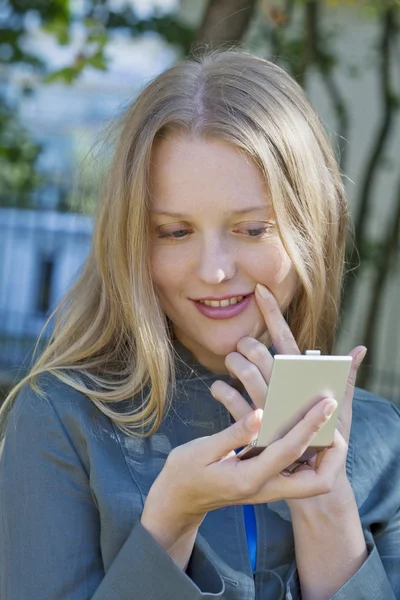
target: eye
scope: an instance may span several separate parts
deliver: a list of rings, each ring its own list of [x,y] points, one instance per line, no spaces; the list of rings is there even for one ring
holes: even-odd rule
[[[267,232],[269,228],[267,227],[263,227],[261,228],[253,229],[249,229],[245,230],[250,237],[256,237],[262,235],[262,234]]]
[[[242,226],[244,227],[233,232],[238,233],[244,235],[248,237],[261,237],[268,234],[271,231],[273,224],[271,223],[251,227],[250,224],[242,224],[248,227]]]
[[[185,229],[180,229],[173,231],[164,233],[160,232],[158,236],[159,239],[181,239],[185,237],[189,232],[191,230]]]

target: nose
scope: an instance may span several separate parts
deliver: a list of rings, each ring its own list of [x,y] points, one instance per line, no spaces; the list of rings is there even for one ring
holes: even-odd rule
[[[235,254],[231,246],[227,240],[215,239],[208,239],[202,244],[198,259],[197,275],[203,282],[210,284],[218,284],[222,282],[233,278],[237,271],[236,259]]]

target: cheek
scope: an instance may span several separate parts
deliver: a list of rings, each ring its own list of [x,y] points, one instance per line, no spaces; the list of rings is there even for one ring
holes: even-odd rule
[[[263,272],[260,281],[268,286],[274,294],[281,305],[288,305],[292,299],[297,285],[298,277],[290,258],[281,244],[277,244],[269,248],[267,259],[263,263]]]
[[[173,255],[164,248],[158,247],[154,247],[151,253],[151,276],[154,283],[162,292],[167,294],[169,290],[175,289],[179,286],[184,274],[185,268],[178,256]]]
[[[170,272],[171,265],[168,264],[168,262],[164,261],[160,255],[157,251],[153,251],[151,258],[151,276],[154,284],[159,290],[163,290],[164,288],[171,279],[172,274]]]

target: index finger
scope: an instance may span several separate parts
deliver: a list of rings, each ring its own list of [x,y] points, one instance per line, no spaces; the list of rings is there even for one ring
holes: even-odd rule
[[[278,303],[272,293],[264,286],[258,283],[255,289],[256,293],[255,296],[260,310],[264,318],[272,341],[277,353],[282,354],[301,354],[293,335],[287,323],[282,314]]]

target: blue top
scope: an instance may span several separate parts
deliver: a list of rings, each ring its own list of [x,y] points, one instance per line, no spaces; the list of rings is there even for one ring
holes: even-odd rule
[[[249,554],[250,559],[253,573],[254,573],[256,569],[257,549],[257,539],[256,520],[254,506],[252,505],[243,505],[243,510],[245,522],[247,542]]]
[[[243,511],[245,523],[246,534],[248,550],[253,573],[254,573],[256,569],[257,551],[257,536],[256,519],[255,514],[254,505],[243,505]],[[236,453],[240,452],[244,447],[242,447],[235,450]]]

